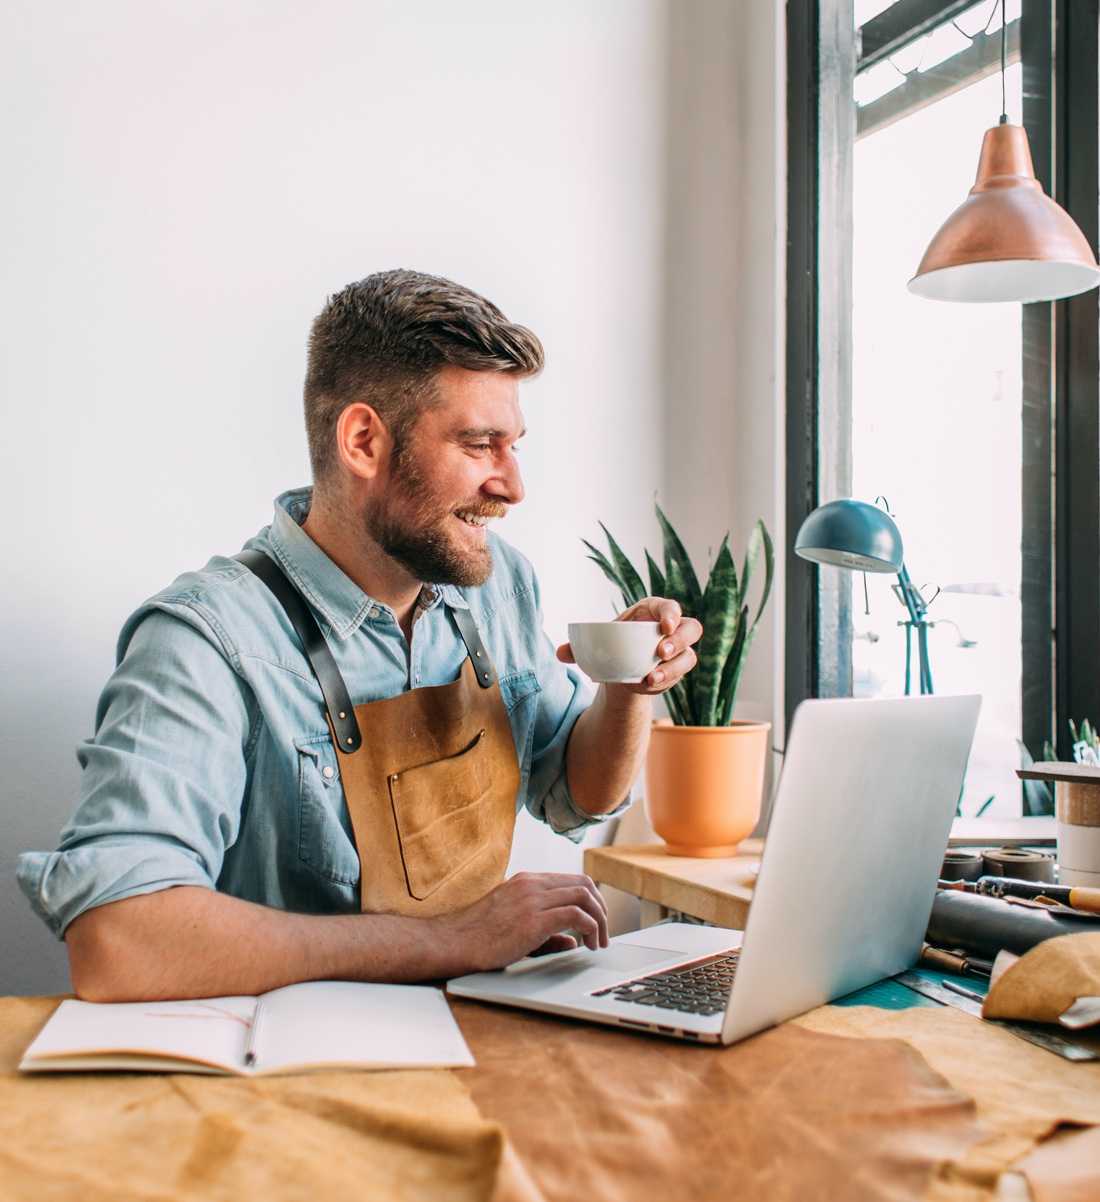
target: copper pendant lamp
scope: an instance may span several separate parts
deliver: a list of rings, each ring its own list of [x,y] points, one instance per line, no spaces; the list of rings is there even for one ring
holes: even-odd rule
[[[909,286],[910,292],[933,299],[966,302],[1028,302],[1052,300],[1078,294],[1100,284],[1100,268],[1088,240],[1066,211],[1043,192],[1035,176],[1026,130],[1008,122],[1003,110],[1000,124],[985,132],[975,183],[964,203],[949,216],[929,245]],[[1005,38],[1002,0],[1002,95],[1004,90]]]

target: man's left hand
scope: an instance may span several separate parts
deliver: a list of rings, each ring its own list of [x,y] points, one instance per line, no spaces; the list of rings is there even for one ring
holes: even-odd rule
[[[658,622],[661,638],[657,652],[660,663],[639,684],[619,684],[603,686],[649,696],[659,695],[677,684],[697,663],[697,657],[692,647],[700,639],[703,631],[702,624],[695,619],[683,616],[680,605],[674,600],[656,597],[646,597],[616,617],[616,621]],[[575,663],[570,644],[566,643],[557,648],[557,658],[566,663]]]

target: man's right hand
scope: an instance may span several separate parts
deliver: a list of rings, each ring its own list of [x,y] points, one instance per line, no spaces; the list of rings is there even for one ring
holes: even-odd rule
[[[499,969],[536,951],[558,951],[576,945],[566,932],[575,932],[592,951],[608,946],[607,909],[595,883],[586,875],[521,872],[505,881],[472,905],[438,920],[445,937],[453,941],[453,958],[470,966],[466,971],[490,971]]]
[[[393,982],[434,981],[475,971],[500,968],[536,950],[555,951],[575,946],[565,931],[576,931],[591,949],[607,945],[607,911],[593,881],[584,875],[519,873],[464,910],[433,919],[384,914],[304,915],[269,908],[200,886],[177,886],[104,904],[84,912],[64,932],[76,994],[86,1001],[115,1002],[254,995],[301,981],[330,980]]]

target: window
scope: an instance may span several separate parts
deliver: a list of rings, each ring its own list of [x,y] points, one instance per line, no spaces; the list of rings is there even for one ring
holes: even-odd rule
[[[854,92],[859,108],[853,160],[853,272],[851,458],[852,495],[867,500],[885,497],[902,533],[909,572],[929,603],[929,653],[936,692],[979,692],[984,699],[961,803],[961,813],[1019,814],[1021,788],[1015,775],[1021,726],[1021,497],[1022,365],[1020,304],[950,305],[915,297],[905,288],[933,234],[973,184],[983,134],[1001,113],[1000,0],[983,1],[856,76]],[[907,634],[893,576],[876,575],[855,581],[852,594],[852,691],[856,697],[897,696],[906,691]],[[1006,88],[1008,119],[1022,121],[1017,2]],[[912,649],[912,693],[918,693],[915,644]]]
[[[1061,759],[1071,758],[1067,722],[1100,719],[1100,312],[1096,290],[1051,305],[954,305],[914,299],[905,288],[930,237],[972,185],[983,133],[1000,114],[1000,0],[855,0],[855,29],[851,0],[815,0],[788,7],[787,524],[790,541],[811,509],[837,496],[885,497],[904,536],[909,572],[931,599],[930,663],[936,692],[981,691],[983,712],[962,804],[963,812],[1019,813],[1018,738],[1036,758],[1051,739]],[[1100,232],[1098,0],[1013,0],[1006,4],[1006,111],[1027,129],[1039,183],[1071,214],[1095,250]],[[890,577],[868,577],[866,600],[861,577],[797,561],[788,544],[786,566],[786,716],[807,696],[896,694],[904,691],[905,633]]]

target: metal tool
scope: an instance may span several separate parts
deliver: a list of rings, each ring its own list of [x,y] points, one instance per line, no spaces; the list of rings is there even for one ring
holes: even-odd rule
[[[1002,876],[984,875],[973,881],[941,879],[938,883],[941,889],[950,889],[997,898],[1014,897],[1029,899],[1046,899],[1087,913],[1100,914],[1100,889],[1085,887],[1063,886]]]
[[[919,962],[927,967],[958,975],[972,975],[989,979],[992,971],[992,961],[970,956],[964,949],[947,950],[924,943]]]
[[[995,1019],[984,1019],[982,1020],[1003,1028],[1024,1040],[1071,1061],[1089,1061],[1100,1060],[1100,1051],[1040,1026]],[[925,997],[964,1011],[981,1020],[982,1005],[979,996],[971,991],[960,992],[961,987],[947,988],[947,982],[940,982],[910,970],[896,975],[893,979]]]

